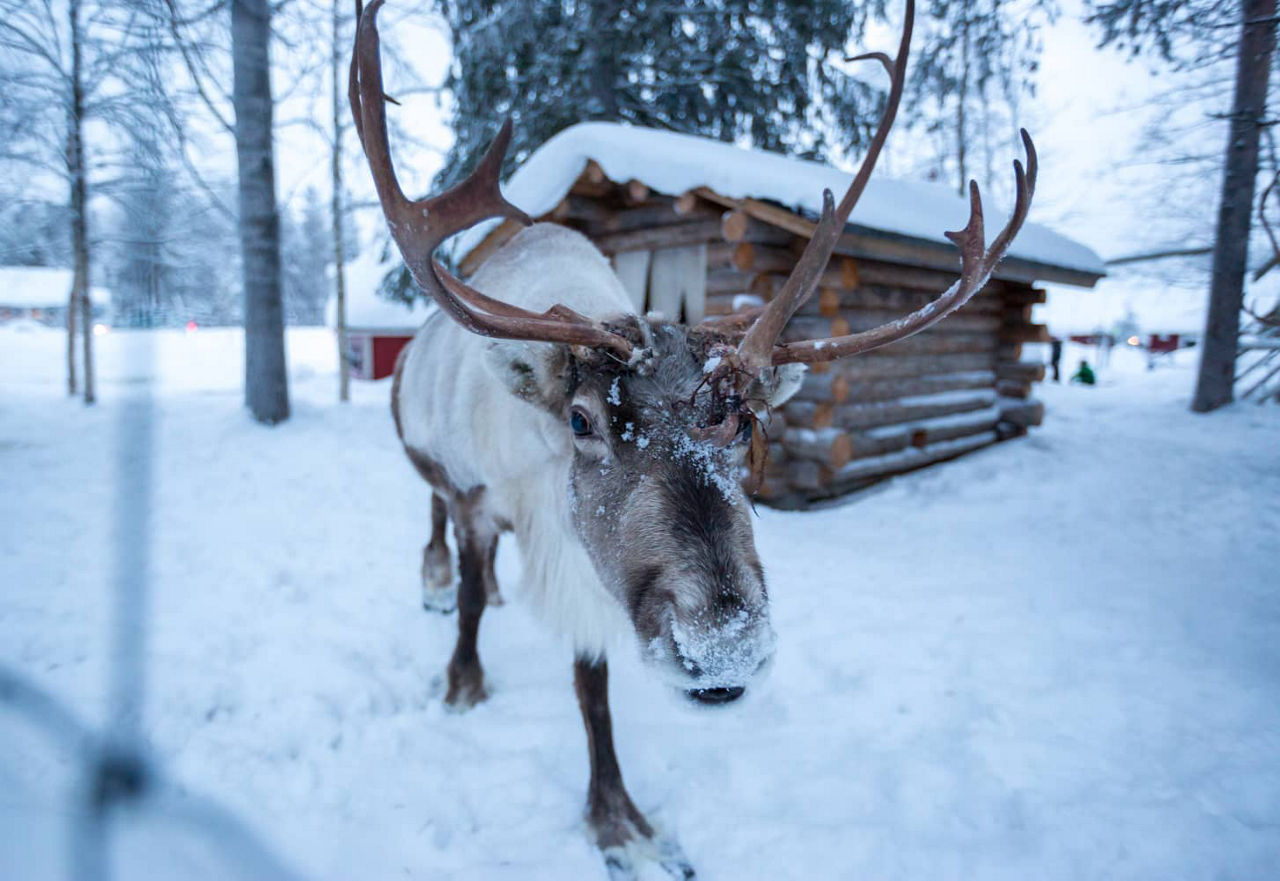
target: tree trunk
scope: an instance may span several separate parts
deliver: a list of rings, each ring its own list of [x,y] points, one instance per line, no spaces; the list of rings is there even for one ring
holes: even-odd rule
[[[268,0],[232,0],[233,103],[236,117],[236,143],[239,173],[239,227],[242,255],[246,357],[245,370],[246,403],[257,421],[274,425],[289,418],[289,406],[284,339],[279,225],[274,188],[273,137],[273,108],[269,67],[270,7]]]
[[[76,318],[78,306],[77,292],[74,281],[68,296],[67,315],[66,319],[67,339],[67,392],[69,397],[75,397],[77,393],[76,350]]]
[[[958,192],[961,197],[967,196],[968,188],[967,157],[967,122],[966,118],[968,90],[970,77],[970,25],[967,10],[961,22],[962,34],[962,59],[957,108],[957,146]]]
[[[86,405],[92,405],[96,399],[93,369],[92,346],[93,317],[90,296],[90,270],[87,222],[87,188],[83,141],[84,101],[82,75],[82,42],[80,28],[80,0],[70,0],[68,9],[72,58],[71,71],[72,100],[68,115],[67,161],[70,180],[70,216],[74,265],[71,298],[73,316],[69,316],[69,365],[72,376],[69,385],[70,392],[74,395],[74,312],[79,310],[83,337],[83,400]]]
[[[1191,408],[1194,412],[1207,412],[1232,402],[1241,307],[1259,154],[1259,137],[1265,111],[1271,56],[1275,48],[1276,0],[1245,0],[1236,74],[1235,95],[1231,119],[1213,257],[1210,299],[1197,384]]]
[[[93,352],[93,337],[92,304],[89,296],[88,277],[88,256],[86,251],[84,256],[85,268],[82,276],[81,311],[83,318],[83,330],[82,334],[83,352],[83,400],[86,406],[93,405],[96,401]]]
[[[342,209],[343,178],[342,173],[342,116],[343,106],[341,84],[343,49],[340,39],[340,0],[332,0],[332,43],[331,66],[332,107],[331,200],[332,228],[336,301],[336,337],[338,349],[339,377],[339,400],[344,403],[349,400],[350,371],[347,354],[344,228]]]

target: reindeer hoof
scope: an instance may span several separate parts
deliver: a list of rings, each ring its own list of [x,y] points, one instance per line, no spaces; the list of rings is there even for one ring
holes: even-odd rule
[[[689,881],[696,878],[696,872],[674,838],[659,837],[653,839],[639,839],[626,844],[602,848],[602,854],[610,881],[637,881],[645,864],[656,864],[674,881]]]
[[[676,839],[653,826],[635,807],[623,789],[598,794],[588,808],[587,821],[597,845],[600,849],[611,881],[633,881],[642,875],[649,877],[654,873],[644,871],[644,866],[656,866],[676,881],[687,881],[696,877],[695,871]]]
[[[455,610],[457,605],[457,587],[454,581],[453,570],[449,549],[441,542],[437,545],[428,544],[424,550],[421,574],[423,605],[426,610],[447,614]]]
[[[445,698],[445,705],[456,712],[465,712],[488,698],[483,672],[478,662],[473,664],[461,665],[450,665],[448,672],[448,688]]]
[[[456,585],[449,585],[443,588],[436,588],[424,583],[422,593],[422,604],[425,611],[447,615],[455,611],[457,606],[458,591]]]

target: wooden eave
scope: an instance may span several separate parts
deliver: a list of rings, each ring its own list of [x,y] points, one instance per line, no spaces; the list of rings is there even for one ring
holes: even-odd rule
[[[953,245],[849,223],[834,249],[835,254],[953,272],[958,271],[958,255]],[[722,196],[705,187],[693,191],[696,196],[723,206],[727,209],[740,211],[754,219],[804,238],[812,238],[816,222],[778,204],[750,198],[738,199]],[[1015,257],[1007,257],[998,265],[993,278],[1024,283],[1043,281],[1093,288],[1102,275]]]

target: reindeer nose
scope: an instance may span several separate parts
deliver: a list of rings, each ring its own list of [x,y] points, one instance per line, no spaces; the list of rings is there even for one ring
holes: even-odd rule
[[[745,687],[739,686],[724,687],[701,689],[691,689],[686,691],[686,696],[696,702],[711,705],[720,705],[730,703],[741,697],[745,691]]]

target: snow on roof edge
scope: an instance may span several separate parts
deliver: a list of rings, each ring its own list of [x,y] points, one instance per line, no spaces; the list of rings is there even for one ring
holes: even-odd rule
[[[592,122],[574,125],[548,140],[520,166],[503,188],[507,199],[533,217],[547,214],[565,197],[589,160],[595,160],[612,181],[641,180],[653,190],[673,195],[704,186],[726,197],[767,199],[818,215],[824,188],[837,193],[845,191],[852,175],[824,164],[736,146],[706,138],[614,123]],[[962,227],[968,219],[968,202],[937,184],[873,177],[851,216],[850,224],[949,245],[942,231]],[[1040,225],[1026,222],[1007,255],[1052,267],[1105,276],[1104,261],[1090,248]],[[490,220],[458,235],[452,253],[459,259],[475,248],[498,222]],[[989,206],[988,216],[1001,216],[1000,206]]]
[[[398,265],[398,256],[383,261],[380,248],[372,245],[362,250],[356,258],[346,263],[345,270],[346,292],[346,325],[353,330],[417,329],[435,307],[416,298],[411,305],[386,299],[378,294],[383,277]],[[326,303],[326,326],[336,328],[336,298],[331,296]]]

